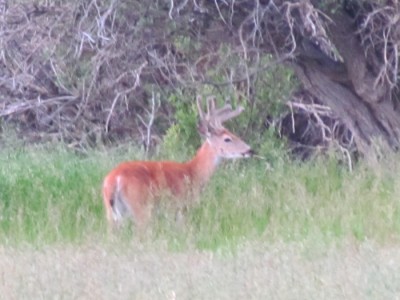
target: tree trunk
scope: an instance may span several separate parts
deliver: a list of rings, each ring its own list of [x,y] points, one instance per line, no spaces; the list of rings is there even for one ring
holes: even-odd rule
[[[335,61],[322,52],[317,55],[318,47],[305,39],[301,45],[300,54],[292,66],[303,85],[308,90],[321,101],[333,109],[343,120],[352,132],[360,152],[369,157],[377,155],[376,146],[381,150],[391,149],[395,150],[399,149],[400,135],[400,117],[391,98],[393,94],[390,87],[387,83],[379,84],[375,73],[374,66],[366,59],[365,50],[361,45],[354,26],[354,21],[342,10],[330,16],[334,22],[329,26],[329,37],[342,58],[343,62]]]
[[[253,49],[258,47],[263,53],[270,53],[280,57],[289,57],[286,61],[294,70],[299,79],[307,90],[339,115],[352,132],[359,151],[367,157],[375,156],[383,149],[398,150],[400,142],[400,117],[395,105],[400,101],[396,92],[400,87],[398,76],[398,52],[400,45],[400,4],[392,1],[331,1],[297,0],[287,1],[281,0],[269,1],[265,0],[253,1],[233,1],[230,5],[218,5],[213,1],[205,1],[210,18],[224,20],[218,24],[207,22],[214,33],[221,27],[229,27],[229,32],[235,35],[240,44]],[[227,36],[219,33],[220,37]]]

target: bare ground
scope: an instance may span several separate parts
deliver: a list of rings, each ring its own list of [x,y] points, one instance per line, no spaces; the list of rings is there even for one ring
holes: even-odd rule
[[[165,250],[148,250],[145,246],[131,245],[115,247],[93,243],[82,246],[51,246],[43,249],[0,247],[0,288],[3,299],[179,299],[400,299],[400,248],[393,246],[379,246],[371,242],[356,243],[350,242],[343,246],[318,247],[314,245],[310,248],[302,244],[248,244],[242,245],[236,254],[219,253],[195,250],[178,253]]]

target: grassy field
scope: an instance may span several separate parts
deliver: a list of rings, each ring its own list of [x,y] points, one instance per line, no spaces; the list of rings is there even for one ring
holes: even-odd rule
[[[198,204],[193,205],[180,223],[174,222],[173,213],[169,207],[161,205],[146,233],[140,236],[129,226],[116,235],[108,236],[101,198],[101,181],[105,174],[120,161],[142,157],[139,152],[127,145],[113,150],[100,150],[77,154],[59,146],[4,147],[0,152],[0,289],[8,299],[34,298],[93,299],[359,299],[394,299],[400,295],[400,242],[400,182],[398,157],[394,156],[375,168],[358,165],[352,173],[330,159],[301,164],[278,159],[267,161],[255,159],[224,164],[204,191]]]

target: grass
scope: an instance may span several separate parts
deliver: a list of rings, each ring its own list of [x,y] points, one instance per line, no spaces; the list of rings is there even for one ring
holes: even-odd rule
[[[128,145],[113,149],[91,151],[85,154],[78,154],[59,146],[4,147],[0,152],[0,288],[7,299],[41,298],[128,299],[233,299],[237,298],[272,299],[374,299],[379,298],[394,299],[400,292],[398,239],[400,231],[400,194],[399,163],[396,155],[374,168],[368,168],[360,164],[351,173],[330,159],[300,164],[279,159],[272,161],[249,160],[224,164],[204,191],[198,204],[193,204],[180,223],[174,221],[174,212],[166,205],[160,205],[146,234],[138,235],[130,225],[116,235],[108,237],[101,196],[101,181],[105,174],[120,161],[141,158],[141,153]]]
[[[303,254],[306,250],[302,244],[291,244],[281,243],[270,245],[264,242],[242,244],[235,255],[231,255],[200,251],[188,251],[176,253],[160,248],[143,248],[137,244],[130,244],[123,252],[117,247],[112,248],[97,244],[81,245],[53,246],[42,249],[5,249],[0,247],[0,286],[3,299],[372,299],[397,299],[400,292],[400,250],[396,247],[388,247],[384,249],[371,242],[363,242],[356,246],[350,243],[343,247],[334,247],[323,253],[313,253],[312,258],[305,258]]]
[[[165,240],[174,249],[194,248],[215,250],[222,247],[234,248],[239,242],[263,240],[271,242],[281,241],[292,242],[317,238],[328,243],[349,237],[359,240],[371,239],[381,242],[387,242],[397,238],[400,232],[400,180],[397,175],[398,165],[394,157],[389,169],[384,163],[373,170],[359,165],[352,173],[332,160],[322,160],[305,164],[277,162],[270,171],[265,161],[250,160],[224,164],[202,194],[200,203],[192,206],[184,218],[184,226],[175,222],[172,214],[167,210],[159,209],[151,226],[151,239]],[[31,243],[78,242],[94,236],[103,237],[106,229],[101,197],[101,182],[105,174],[120,161],[141,157],[140,153],[129,146],[112,150],[92,151],[84,155],[75,153],[62,147],[37,146],[17,149],[3,149],[0,154],[0,198],[1,202],[0,229],[0,242],[5,243]]]
[[[99,233],[104,228],[100,192],[102,177],[108,168],[112,166],[113,160],[103,154],[87,155],[82,156],[57,146],[39,146],[19,149],[6,149],[1,152],[0,189],[1,208],[0,231],[0,239],[3,243],[26,242],[36,243],[40,242],[47,243],[59,241],[76,241],[87,235]]]

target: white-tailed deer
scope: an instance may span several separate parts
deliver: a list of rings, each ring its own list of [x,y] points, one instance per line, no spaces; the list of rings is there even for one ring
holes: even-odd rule
[[[103,183],[103,197],[107,220],[110,224],[118,223],[126,216],[132,216],[136,225],[141,226],[147,223],[151,215],[151,208],[154,200],[160,193],[167,192],[173,197],[178,197],[180,201],[184,201],[185,194],[188,197],[190,192],[199,192],[201,188],[210,178],[216,169],[221,159],[230,159],[246,157],[250,157],[253,153],[252,149],[238,137],[222,126],[223,122],[238,116],[243,110],[242,106],[234,110],[228,104],[216,110],[214,97],[207,97],[207,114],[202,111],[202,99],[199,95],[196,100],[199,114],[199,121],[198,130],[205,140],[195,156],[189,161],[183,163],[171,161],[134,161],[121,163],[106,176]]]

